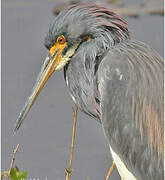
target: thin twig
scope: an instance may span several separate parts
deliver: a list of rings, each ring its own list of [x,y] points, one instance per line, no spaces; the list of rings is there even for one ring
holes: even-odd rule
[[[163,1],[161,0],[150,0],[152,1],[147,1],[143,3],[138,3],[134,5],[126,5],[122,7],[118,6],[119,5],[114,5],[107,3],[104,1],[100,1],[97,3],[101,6],[108,8],[114,12],[119,15],[126,16],[131,16],[136,17],[143,14],[155,14],[162,15],[164,14]]]
[[[7,179],[8,173],[8,171],[5,171],[1,173],[1,180],[3,179],[4,176],[6,180]]]
[[[12,160],[10,166],[7,177],[7,180],[9,180],[10,174],[15,160],[15,155],[19,147],[19,145],[18,143],[15,149],[14,148]]]
[[[100,1],[96,2],[96,4],[110,9],[111,10],[116,13],[123,16],[131,16],[135,17],[140,15],[143,14],[151,14],[164,15],[163,1],[161,0],[155,0],[157,1],[151,0],[153,1],[147,1],[144,3],[137,4],[133,5],[129,5],[122,7],[118,6],[120,5],[116,5],[109,3],[108,3],[105,1]],[[72,4],[71,2],[67,1],[60,1],[60,3],[56,5],[56,6],[53,10],[54,15],[56,15],[60,13],[60,11],[61,11],[69,5]],[[82,1],[80,0],[75,0],[78,1]]]
[[[69,169],[66,169],[66,180],[70,180],[72,166],[72,162],[74,149],[74,144],[75,138],[76,126],[77,112],[78,108],[76,104],[75,106],[74,117],[73,123],[73,127],[72,140],[71,150],[70,154],[70,158]]]
[[[109,170],[107,175],[106,180],[109,180],[109,178],[111,174],[115,167],[115,163],[113,162]]]

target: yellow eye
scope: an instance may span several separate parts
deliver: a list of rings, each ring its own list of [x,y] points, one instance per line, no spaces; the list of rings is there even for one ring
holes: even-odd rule
[[[58,37],[57,42],[60,44],[64,44],[66,41],[65,37],[62,35]]]

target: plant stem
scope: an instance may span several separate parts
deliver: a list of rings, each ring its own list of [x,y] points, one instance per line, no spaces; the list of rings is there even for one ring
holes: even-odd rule
[[[12,168],[15,160],[15,155],[19,147],[19,145],[18,143],[15,149],[14,148],[12,160],[10,166],[7,177],[7,180],[9,180],[10,175],[11,171]]]
[[[72,140],[71,150],[70,154],[70,158],[69,169],[67,170],[66,168],[66,180],[70,180],[72,166],[72,162],[74,149],[75,136],[76,128],[77,113],[78,108],[76,104],[75,106],[74,117],[73,123],[73,127]]]

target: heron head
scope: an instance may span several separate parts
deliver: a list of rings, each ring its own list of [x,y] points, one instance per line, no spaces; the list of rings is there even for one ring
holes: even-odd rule
[[[54,20],[50,27],[45,39],[45,47],[49,50],[51,57],[57,50],[60,55],[58,58],[56,70],[63,68],[71,59],[77,49],[81,47],[86,41],[90,42],[90,40],[95,41],[94,45],[95,47],[99,43],[100,47],[108,47],[113,45],[116,43],[120,42],[124,39],[129,38],[129,34],[127,25],[126,21],[125,21],[114,13],[109,10],[108,9],[91,4],[81,4],[77,5],[73,5],[62,11]]]
[[[76,52],[78,50],[87,43],[93,42],[93,48],[108,48],[116,43],[120,42],[125,39],[129,38],[129,34],[126,22],[121,18],[114,13],[105,8],[94,5],[88,4],[80,4],[71,6],[61,12],[55,19],[51,25],[45,39],[45,45],[49,52],[48,56],[45,60],[37,79],[36,83],[32,91],[18,117],[14,131],[15,132],[18,130],[38,95],[45,84],[54,71],[62,69],[72,58]]]

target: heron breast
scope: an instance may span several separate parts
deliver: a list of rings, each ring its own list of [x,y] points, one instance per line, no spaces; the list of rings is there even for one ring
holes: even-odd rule
[[[74,91],[73,88],[70,83],[67,74],[67,72],[65,78],[67,88],[69,93],[69,94],[71,97],[74,103],[78,105],[78,106],[81,110],[89,115],[94,117],[100,119],[100,110],[99,99],[92,94],[91,91],[87,91],[82,89],[84,88],[80,86],[80,88],[74,88]],[[78,94],[80,93],[80,95]],[[92,87],[91,88],[92,90]],[[79,91],[80,89],[80,92]]]
[[[137,179],[136,179],[134,175],[130,172],[120,158],[113,150],[110,146],[110,152],[111,150],[112,157],[114,161],[120,175],[122,179],[123,180],[139,180]]]
[[[75,97],[72,95],[70,91],[69,92],[69,93],[74,103],[77,104],[76,101]],[[66,76],[66,84],[68,88],[69,91],[69,83],[67,75]]]

